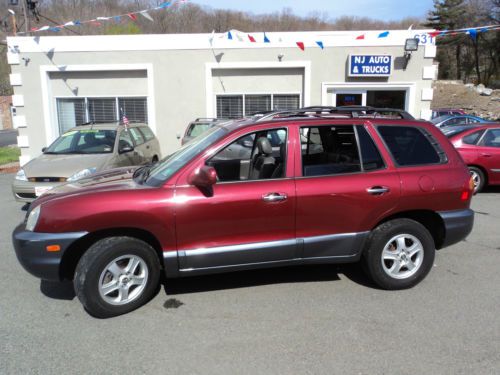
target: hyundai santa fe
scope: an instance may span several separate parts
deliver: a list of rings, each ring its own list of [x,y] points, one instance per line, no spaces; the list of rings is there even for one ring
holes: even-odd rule
[[[473,211],[469,209],[473,186],[467,167],[446,137],[430,123],[404,119],[388,119],[374,112],[361,118],[355,112],[323,107],[322,111],[298,110],[258,119],[235,121],[214,126],[154,166],[115,169],[60,186],[44,194],[31,205],[25,221],[14,230],[13,239],[18,259],[27,271],[42,279],[73,280],[76,295],[90,314],[103,318],[130,312],[150,300],[158,288],[161,272],[168,278],[302,264],[362,262],[366,272],[383,289],[404,289],[417,285],[432,268],[435,251],[464,239],[473,228]],[[251,150],[228,159],[226,151],[243,140]]]

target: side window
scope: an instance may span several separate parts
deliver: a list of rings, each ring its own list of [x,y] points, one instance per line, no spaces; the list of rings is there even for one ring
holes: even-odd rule
[[[300,129],[302,140],[307,140],[304,148],[304,142],[302,141],[302,170],[303,176],[321,176],[347,173],[360,172],[361,168],[356,138],[353,126],[321,126],[317,127],[304,127]]]
[[[500,148],[500,129],[489,129],[484,136],[481,144],[487,147],[495,147]]]
[[[137,147],[145,142],[145,140],[138,128],[128,128],[128,130],[132,137],[136,145]]]
[[[476,119],[472,118],[467,118],[467,123],[470,124],[474,124],[480,122]]]
[[[463,137],[462,140],[462,141],[464,144],[475,145],[481,136],[484,132],[484,130],[480,130],[468,135]]]
[[[383,139],[396,163],[400,166],[409,166],[435,164],[443,163],[447,161],[446,155],[437,142],[425,129],[415,127],[403,126],[378,126],[377,128],[379,133]]]
[[[285,166],[287,150],[286,146],[287,142],[287,129],[271,129],[273,130],[255,132],[244,136],[234,141],[208,160],[206,164],[214,167],[217,172],[218,180],[222,182],[255,180],[284,178],[286,170]]]
[[[155,136],[151,129],[149,127],[145,126],[146,127],[140,127],[140,130],[144,137],[146,141],[149,141],[155,138]]]
[[[357,126],[358,137],[360,146],[363,166],[364,171],[370,171],[385,168],[385,164],[378,149],[375,144],[373,140],[367,131],[363,126]]]
[[[123,129],[120,133],[119,142],[119,147],[118,145],[119,150],[125,147],[133,147],[133,143],[130,135],[128,131],[124,130]]]

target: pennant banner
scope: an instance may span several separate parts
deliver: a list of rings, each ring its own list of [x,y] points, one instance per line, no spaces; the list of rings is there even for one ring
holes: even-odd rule
[[[62,29],[66,27],[73,26],[80,26],[86,24],[97,26],[101,26],[103,21],[108,21],[112,20],[117,23],[121,22],[122,18],[128,18],[134,22],[138,20],[138,15],[140,15],[144,18],[154,23],[153,17],[148,12],[160,10],[167,8],[171,6],[179,5],[187,3],[187,0],[178,0],[176,1],[172,1],[164,2],[155,7],[138,11],[128,13],[120,15],[112,16],[100,16],[94,19],[83,21],[78,20],[70,21],[60,25],[52,26],[45,25],[38,28],[32,28],[30,32],[40,32],[47,31],[58,32]],[[25,34],[25,32],[18,32],[18,35]]]

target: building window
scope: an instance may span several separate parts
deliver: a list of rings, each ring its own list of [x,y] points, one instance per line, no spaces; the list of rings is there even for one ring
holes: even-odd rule
[[[217,118],[240,118],[246,116],[250,116],[257,113],[267,112],[273,110],[287,110],[298,109],[300,106],[300,95],[296,94],[247,94],[243,95],[219,95],[216,97],[217,113]]]
[[[122,120],[124,116],[131,122],[139,122],[148,123],[147,110],[147,98],[143,97],[135,98],[93,98],[89,97],[87,98],[73,98],[69,99],[61,98],[56,99],[59,130],[61,134],[74,127],[85,123],[92,122],[98,123],[107,122],[116,122]]]

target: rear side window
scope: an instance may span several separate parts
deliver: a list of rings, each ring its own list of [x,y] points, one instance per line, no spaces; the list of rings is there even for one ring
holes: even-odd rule
[[[385,168],[385,164],[374,142],[366,130],[363,126],[357,126],[358,137],[361,153],[363,168],[366,171],[370,171]]]
[[[484,130],[480,130],[470,134],[463,137],[462,142],[466,144],[473,145],[475,145],[481,136],[484,132]]]
[[[446,155],[432,135],[422,128],[406,126],[378,126],[377,128],[379,133],[383,139],[397,165],[402,166],[410,166],[425,165],[445,163],[447,160]]]
[[[213,123],[193,123],[189,128],[187,134],[187,136],[193,137],[197,137],[198,136],[213,126]]]
[[[145,141],[149,141],[155,138],[155,136],[151,129],[148,127],[141,127],[140,130],[144,136],[144,138],[147,140]]]
[[[355,135],[354,126],[332,126],[304,127],[300,129],[302,153],[302,168],[303,176],[307,177],[312,176],[321,176],[360,172],[361,168],[358,149]]]

